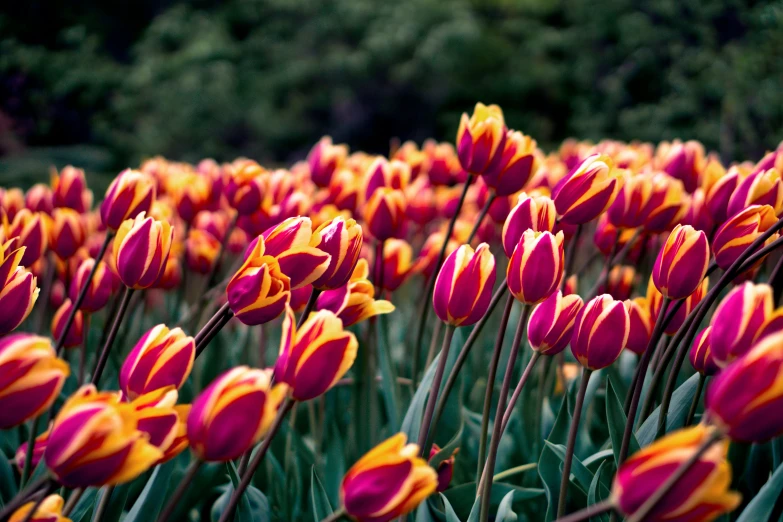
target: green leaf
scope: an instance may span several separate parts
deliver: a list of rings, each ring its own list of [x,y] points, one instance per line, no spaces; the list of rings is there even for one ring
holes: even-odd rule
[[[414,518],[415,522],[436,522],[430,510],[429,503],[427,502],[422,502],[415,511],[415,516]]]
[[[478,522],[480,515],[480,509],[481,497],[476,497],[474,502],[468,515],[467,522]]]
[[[172,460],[165,464],[157,466],[152,475],[148,480],[143,490],[133,505],[123,522],[144,522],[156,519],[163,505],[167,498],[167,492],[172,472],[176,465]]]
[[[545,521],[550,522],[553,520],[556,512],[561,480],[560,460],[555,453],[550,447],[546,446],[542,449],[538,464],[538,472],[544,486],[544,490],[547,500],[547,511],[545,515]],[[571,417],[568,411],[568,400],[564,397],[560,409],[548,438],[546,441],[554,444],[564,444],[566,443]]]
[[[429,461],[430,466],[436,469],[445,460],[447,460],[460,445],[464,428],[464,422],[461,422],[458,431],[447,444],[442,447]]]
[[[448,489],[443,493],[447,498],[457,515],[464,516],[468,514],[473,506],[475,498],[476,486],[475,482],[464,484]],[[544,493],[543,489],[524,488],[504,483],[494,482],[490,499],[490,508],[498,506],[506,495],[512,491],[515,493],[514,498],[515,501],[527,500],[538,497]]]
[[[496,522],[515,522],[518,518],[516,513],[512,509],[512,505],[514,498],[515,491],[509,491],[502,499],[497,512],[495,519]]]
[[[576,456],[572,456],[572,461],[571,472],[574,476],[577,484],[583,491],[587,492],[594,477],[594,475]],[[564,445],[558,444],[553,444],[548,441],[544,441],[546,445],[561,461],[565,461],[566,448]]]
[[[611,375],[607,381],[606,402],[607,427],[609,432],[616,466],[619,465],[619,455],[622,443],[622,439],[624,432],[627,420],[622,404],[614,391]],[[629,454],[633,454],[640,449],[639,444],[632,432],[629,447]]]
[[[753,522],[769,520],[777,500],[783,492],[783,467],[779,467],[759,492],[750,502],[745,508],[736,522]]]
[[[15,496],[18,490],[17,483],[12,466],[12,461],[8,459],[0,452],[0,499],[2,500],[2,504],[5,504]]]
[[[382,379],[381,382],[381,387],[384,403],[390,426],[396,429],[399,425],[400,406],[399,391],[395,367],[392,361],[388,339],[388,333],[389,329],[385,318],[382,314],[378,319],[377,339],[379,366]]]
[[[461,522],[459,518],[456,514],[447,497],[441,493],[440,496],[443,502],[444,506],[445,516],[446,522]]]
[[[324,455],[324,486],[331,503],[335,505],[339,502],[339,491],[340,483],[346,471],[344,444],[336,423],[329,423],[329,431],[330,435],[327,440]]]
[[[95,504],[95,500],[99,492],[99,488],[87,488],[85,491],[74,507],[69,517],[73,522],[82,522],[90,519],[94,504]]]
[[[315,522],[319,522],[326,517],[330,515],[334,512],[322,483],[318,477],[314,466],[312,467],[311,474],[311,500],[313,509],[314,519]]]
[[[588,469],[597,468],[605,460],[614,455],[611,449],[600,451],[584,459],[583,463]]]
[[[129,490],[129,484],[123,484],[115,487],[105,487],[101,488],[99,493],[95,499],[95,506],[93,510],[93,518],[94,520],[95,509],[100,503],[107,492],[112,493],[109,501],[109,505],[100,522],[118,522],[122,515],[125,503],[127,499]]]
[[[243,494],[239,502],[234,519],[237,522],[269,522],[270,518],[270,512],[268,500],[264,494],[252,485],[250,485]],[[231,482],[227,485],[225,490],[213,505],[211,512],[211,517],[213,522],[218,521],[229,501],[230,497],[234,490],[241,481],[233,461],[227,461],[226,466]]]
[[[666,432],[682,427],[686,417],[697,388],[699,377],[698,373],[692,376],[679,387],[673,393],[667,418]],[[636,436],[638,443],[641,447],[647,446],[655,440],[660,412],[660,407],[658,407],[652,413],[644,422],[636,432]]]
[[[602,473],[608,468],[608,464],[605,459],[598,468],[590,485],[588,493],[588,501],[587,505],[591,506],[604,499],[606,497],[598,497],[597,493],[601,482]],[[596,520],[602,522],[608,521],[608,517],[605,513],[591,518],[595,521]]]

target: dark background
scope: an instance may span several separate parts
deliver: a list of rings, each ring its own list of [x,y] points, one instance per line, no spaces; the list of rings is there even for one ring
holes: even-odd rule
[[[48,178],[48,166],[73,163],[109,176],[154,154],[191,162],[207,156],[223,161],[245,154],[269,165],[302,159],[313,142],[326,133],[356,149],[386,153],[391,137],[421,141],[430,136],[453,141],[460,114],[479,101],[501,104],[509,125],[532,135],[548,150],[567,137],[659,140],[677,138],[699,140],[727,160],[756,159],[783,139],[783,1],[698,0],[335,0],[121,1],[86,0],[66,2],[5,2],[0,18],[0,183],[24,185]]]

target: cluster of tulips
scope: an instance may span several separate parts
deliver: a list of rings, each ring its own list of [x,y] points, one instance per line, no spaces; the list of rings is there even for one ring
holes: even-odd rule
[[[96,209],[83,171],[70,166],[52,174],[52,184],[0,191],[0,309],[0,428],[13,465],[11,486],[4,486],[0,520],[29,521],[109,520],[112,511],[128,520],[193,520],[200,499],[188,493],[208,467],[222,463],[231,483],[211,512],[212,520],[230,521],[264,496],[256,487],[263,462],[288,463],[298,404],[305,403],[313,421],[306,439],[317,461],[321,459],[324,397],[351,388],[352,443],[363,454],[344,474],[334,507],[312,485],[314,519],[380,522],[432,516],[459,521],[447,497],[461,453],[457,444],[439,445],[444,417],[469,357],[490,363],[470,370],[484,386],[474,483],[460,493],[473,498],[469,521],[507,520],[514,494],[499,504],[493,490],[509,472],[497,469],[502,442],[512,422],[531,423],[546,442],[539,454],[558,453],[554,489],[541,470],[548,507],[539,520],[578,521],[607,514],[633,521],[710,521],[741,506],[727,457],[730,444],[764,444],[783,434],[783,314],[783,259],[773,253],[783,242],[783,145],[757,162],[725,166],[698,143],[565,142],[557,152],[545,155],[528,135],[507,128],[500,107],[480,104],[460,121],[456,143],[403,144],[384,157],[355,152],[324,137],[302,163],[272,171],[245,157],[222,165],[208,159],[194,165],[154,158],[115,177]],[[604,376],[623,361],[631,365],[624,404],[617,409],[622,428],[608,442],[616,471],[607,496],[585,495],[584,472],[594,475],[575,455],[589,384],[614,392]],[[278,354],[260,354],[224,371],[200,390],[195,376],[223,357],[220,336],[252,328],[264,346],[279,334]],[[379,380],[384,393],[413,392],[404,428],[388,414],[381,429]],[[280,430],[287,430],[284,458],[274,458],[272,444]],[[172,460],[181,471],[171,483],[154,479]],[[136,504],[117,498],[116,488],[135,483]],[[395,357],[387,350],[391,333],[403,340]],[[543,421],[558,400],[562,406],[554,424]],[[680,390],[689,390],[686,416],[672,414],[682,409]],[[164,323],[143,327],[149,317],[164,317]],[[507,329],[514,331],[512,343],[504,350]],[[164,488],[156,505],[150,490]],[[651,436],[637,440],[643,426]]]

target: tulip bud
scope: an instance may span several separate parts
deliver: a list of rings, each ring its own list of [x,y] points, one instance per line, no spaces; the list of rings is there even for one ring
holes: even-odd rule
[[[207,461],[226,461],[235,459],[254,446],[268,430],[287,391],[286,386],[278,384],[273,386],[271,382],[271,374],[269,370],[252,369],[246,366],[239,366],[228,371],[219,376],[202,392],[194,400],[187,421],[187,434],[191,448],[198,457]]]
[[[674,335],[680,328],[687,317],[701,301],[706,294],[709,286],[709,279],[705,277],[699,287],[688,297],[684,301],[684,303],[677,308],[671,307],[667,314],[676,309],[676,311],[663,332],[667,335]],[[651,277],[648,282],[648,285],[646,297],[651,311],[653,324],[655,323],[662,306],[663,295],[656,288]]]
[[[680,180],[675,179],[664,173],[657,173],[652,176],[653,192],[650,203],[651,211],[644,225],[645,232],[657,233],[669,230],[681,220],[687,210],[683,204],[687,195]]]
[[[502,111],[498,105],[487,106],[481,103],[477,103],[473,113],[470,117],[464,112],[461,118],[456,139],[458,157],[463,169],[473,175],[479,175],[495,169],[502,159],[505,145],[507,130]]]
[[[694,292],[704,278],[709,263],[710,255],[708,241],[704,232],[695,230],[692,226],[677,225],[669,236],[659,252],[653,268],[652,277],[657,289],[665,296],[674,300],[684,299]]]
[[[728,202],[727,215],[732,216],[752,205],[768,205],[772,207],[776,214],[780,214],[783,209],[783,184],[780,173],[774,169],[756,172],[744,178],[738,185]]]
[[[412,249],[409,243],[403,240],[397,239],[391,239],[386,241],[384,245],[383,268],[384,272],[383,279],[383,289],[393,292],[399,288],[407,279],[410,274],[413,266],[412,261]]]
[[[53,210],[48,242],[50,249],[55,252],[59,258],[64,260],[73,256],[84,243],[86,239],[84,225],[80,215],[75,210],[67,208],[57,208]]]
[[[229,177],[224,192],[230,206],[236,210],[240,216],[247,216],[261,209],[264,194],[268,184],[265,176],[269,173],[255,161],[244,159],[238,159],[229,166]]]
[[[220,251],[220,242],[211,234],[202,230],[191,228],[186,241],[186,258],[187,268],[194,272],[205,275],[209,273],[217,259],[218,252]]]
[[[340,497],[348,516],[360,522],[379,522],[393,520],[412,511],[423,501],[438,489],[438,475],[423,458],[418,457],[419,447],[415,444],[406,444],[407,438],[402,432],[383,442],[368,452],[348,470],[341,484]]]
[[[621,301],[616,301],[606,294],[602,294],[592,299],[581,309],[576,319],[571,341],[571,349],[574,356],[582,366],[591,370],[597,370],[611,365],[618,357],[627,343],[630,327],[629,313]]]
[[[87,188],[84,169],[75,168],[69,165],[65,167],[57,175],[56,170],[53,174],[51,183],[53,192],[53,203],[55,207],[64,208],[70,208],[79,213],[83,213],[89,210],[92,205],[92,193]]]
[[[722,514],[734,510],[740,503],[740,494],[728,490],[731,482],[731,468],[726,459],[728,451],[728,440],[713,445],[701,455],[677,483],[655,506],[645,519],[649,521],[680,520],[704,521],[713,520]],[[632,455],[619,469],[615,477],[610,498],[623,516],[630,517],[659,489],[676,470],[693,456],[710,435],[710,428],[703,424],[671,433]]]
[[[687,210],[682,218],[682,224],[690,225],[697,230],[703,231],[710,236],[715,228],[715,223],[711,215],[706,207],[705,195],[703,189],[699,188],[692,194],[686,198],[684,206]]]
[[[729,202],[733,194],[744,177],[737,167],[732,167],[729,171],[722,174],[716,172],[714,180],[708,180],[705,185],[706,191],[705,199],[707,208],[716,223],[722,224],[731,215],[737,212],[728,213]]]
[[[509,289],[516,299],[527,304],[535,304],[542,301],[554,293],[560,288],[563,276],[564,264],[563,233],[559,231],[556,236],[549,232],[536,232],[529,230],[524,232],[511,257],[507,269],[507,282]]]
[[[451,143],[438,143],[433,140],[426,140],[421,148],[428,157],[426,172],[427,177],[432,185],[437,186],[447,186],[462,183],[466,180],[467,176],[465,172],[462,168],[454,147]]]
[[[652,333],[654,323],[649,305],[647,299],[643,297],[639,297],[632,300],[625,300],[624,304],[628,312],[629,318],[629,334],[626,343],[626,348],[639,355],[645,352],[648,346]]]
[[[717,365],[722,368],[747,352],[758,338],[763,326],[771,316],[774,308],[772,291],[771,287],[765,284],[756,285],[746,282],[730,291],[721,301],[712,317],[711,323],[710,344],[713,356]]]
[[[709,376],[717,374],[720,370],[713,357],[710,340],[710,335],[711,327],[709,326],[704,329],[696,336],[689,354],[689,359],[694,369],[699,373],[703,375]]]
[[[187,447],[187,440],[183,438],[186,429],[185,425],[187,416],[182,414],[189,411],[189,406],[175,406],[179,394],[171,385],[143,395],[133,400],[131,404],[136,412],[138,420],[138,430],[145,433],[149,436],[149,443],[163,452],[163,456],[156,463],[164,462],[177,455]]]
[[[232,311],[240,321],[247,325],[256,325],[265,323],[279,316],[284,310],[290,298],[291,285],[289,277],[283,273],[276,258],[264,254],[264,241],[259,239],[252,250],[247,254],[244,262],[228,283],[226,291],[228,302]]]
[[[704,148],[702,144],[696,141],[688,141],[684,143],[678,140],[671,142],[663,142],[659,145],[656,154],[656,163],[659,169],[673,177],[683,182],[686,191],[692,192],[698,187],[701,174],[704,169],[706,160]]]
[[[558,213],[565,223],[579,225],[591,221],[607,210],[622,186],[623,177],[614,169],[612,159],[605,155],[594,154],[587,157],[584,161],[558,182],[552,192],[552,196]]]
[[[625,266],[617,265],[611,269],[606,280],[606,284],[602,284],[599,289],[599,293],[607,293],[617,300],[625,300],[629,299],[633,291],[638,278],[636,271],[632,266]]]
[[[63,347],[70,348],[81,345],[83,341],[85,333],[84,328],[84,319],[83,314],[80,310],[75,313],[73,321],[64,341],[61,343]],[[52,335],[55,340],[59,342],[65,327],[65,324],[73,309],[73,305],[71,299],[66,299],[61,306],[57,309],[52,320],[51,327]]]
[[[96,312],[104,307],[110,298],[115,287],[115,283],[117,276],[110,270],[105,262],[101,261],[98,266],[93,277],[80,307],[81,310],[90,313]],[[95,263],[95,259],[89,258],[81,262],[71,282],[69,290],[69,296],[72,301],[76,300],[87,279]]]
[[[486,243],[481,243],[475,251],[468,245],[463,245],[450,254],[439,271],[435,284],[433,298],[434,310],[441,320],[453,326],[467,326],[475,323],[487,312],[496,277],[495,260]]]
[[[763,443],[783,434],[783,420],[779,414],[783,399],[779,383],[783,381],[783,332],[779,332],[765,338],[754,345],[742,356],[724,368],[713,380],[707,391],[705,398],[706,411],[705,418],[732,439],[741,442]],[[713,344],[717,339],[714,325],[710,337]]]
[[[321,310],[307,318],[302,326],[297,328],[293,310],[287,307],[283,327],[283,333],[280,339],[280,354],[275,365],[275,378],[289,386],[291,390],[291,396],[298,401],[305,401],[326,393],[351,367],[356,357],[356,351],[359,345],[353,333],[344,331],[342,321],[333,313],[327,310]]]
[[[185,172],[172,177],[170,181],[169,192],[173,199],[178,215],[187,223],[191,223],[197,214],[208,206],[210,202],[212,185],[211,180],[206,176],[192,172]]]
[[[534,350],[545,355],[554,355],[563,351],[571,340],[575,320],[584,303],[581,297],[575,294],[565,295],[558,291],[551,295],[533,309],[527,327],[527,334],[530,347]]]
[[[272,256],[276,258],[283,273],[289,277],[292,290],[308,285],[322,277],[329,270],[331,258],[330,254],[310,244],[313,239],[312,225],[310,218],[300,216],[286,219],[278,225],[263,232],[264,254]],[[255,246],[251,241],[248,251]]]
[[[0,246],[0,288],[0,308],[5,311],[0,316],[0,335],[13,331],[28,317],[38,297],[40,291],[37,285],[37,278],[29,271],[20,265],[26,247],[14,248],[18,241],[13,239]]]
[[[152,391],[169,386],[179,389],[184,383],[191,371],[195,357],[195,343],[193,338],[184,334],[180,327],[171,330],[166,326],[161,324],[152,328],[141,337],[123,363],[119,376],[119,386],[125,396],[132,400]]]
[[[414,264],[413,271],[416,273],[421,273],[427,281],[431,277],[434,270],[438,256],[444,240],[445,233],[437,232],[429,236],[422,247]],[[459,247],[459,243],[454,238],[450,238],[444,255],[447,257]]]
[[[515,193],[522,189],[539,167],[540,163],[535,153],[537,145],[536,141],[518,131],[507,131],[504,146],[500,155],[499,161],[495,162],[481,174],[484,182],[499,196],[507,196]]]
[[[117,176],[109,187],[100,208],[102,222],[109,229],[115,231],[127,220],[133,219],[140,214],[149,212],[155,197],[156,191],[154,181],[147,175],[135,170],[127,169]]]
[[[24,255],[21,259],[21,264],[26,267],[32,266],[35,262],[39,260],[46,250],[48,243],[48,218],[45,214],[39,213],[34,213],[25,208],[18,211],[12,222],[9,222],[4,215],[3,222],[3,232],[5,237],[9,239],[19,237],[19,246],[25,247]]]
[[[372,196],[366,203],[364,209],[364,220],[371,235],[378,240],[381,241],[398,236],[401,232],[405,216],[405,197],[403,191],[382,187],[374,192]]]
[[[45,184],[39,183],[32,186],[25,195],[25,207],[34,212],[40,212],[51,215],[53,208],[53,197],[51,189]]]
[[[79,389],[66,401],[54,421],[44,459],[47,466],[58,482],[69,488],[122,484],[137,477],[161,458],[162,452],[148,442],[148,435],[138,429],[138,416],[133,405],[121,402],[118,392],[98,392],[93,385],[86,385]]]
[[[406,163],[397,160],[389,161],[385,158],[381,157],[377,157],[370,165],[365,174],[364,185],[364,201],[369,201],[375,192],[381,188],[404,191],[407,187],[411,177],[410,167]]]
[[[530,196],[523,192],[519,195],[517,203],[511,210],[504,223],[502,231],[502,243],[506,256],[510,258],[517,244],[525,231],[530,230],[537,232],[550,232],[554,229],[556,214],[554,203],[548,196]]]
[[[313,182],[319,187],[328,187],[333,175],[341,166],[344,162],[348,154],[348,147],[345,145],[333,145],[332,138],[328,136],[324,136],[313,147],[309,153],[307,159],[310,171],[310,176]]]
[[[731,217],[716,231],[712,243],[712,250],[717,265],[724,270],[728,269],[731,265],[747,248],[753,241],[775,224],[777,220],[774,209],[768,205],[752,205]],[[775,241],[774,234],[765,244]]]
[[[28,502],[23,505],[12,514],[8,522],[71,522],[71,520],[62,514],[65,502],[60,495],[54,494],[47,496],[39,505],[34,501]],[[31,515],[30,512],[35,508],[35,512]]]
[[[319,296],[316,303],[316,310],[329,310],[338,316],[342,322],[344,328],[352,325],[378,315],[391,313],[396,308],[388,300],[375,300],[375,285],[368,280],[369,269],[366,259],[360,259],[348,283],[337,289],[323,291]]]
[[[36,437],[34,442],[30,469],[35,469],[45,453],[49,437],[49,429]],[[14,455],[14,462],[21,473],[24,469],[27,456],[28,442],[23,442],[18,448]]]
[[[455,456],[459,448],[455,448],[451,455],[446,459],[442,460],[437,466],[436,470],[438,482],[436,490],[438,492],[446,491],[452,479],[455,459]],[[433,458],[442,450],[438,445],[433,443],[430,451],[429,460],[431,462]]]
[[[318,227],[312,234],[310,245],[322,251],[331,256],[326,271],[313,282],[313,287],[321,290],[338,288],[344,285],[350,278],[358,261],[361,251],[363,240],[362,228],[352,219],[346,219],[342,217],[336,217]]]
[[[615,200],[610,205],[607,212],[609,221],[618,228],[637,228],[645,224],[656,205],[657,201],[653,198],[655,194],[653,176],[645,173],[633,175],[625,171],[624,180]]]
[[[161,222],[148,217],[141,213],[134,219],[130,219],[124,222],[117,232],[114,244],[114,260],[120,279],[125,286],[136,289],[141,289],[150,287],[157,281],[163,272],[169,255],[173,238],[173,230],[168,222]]]

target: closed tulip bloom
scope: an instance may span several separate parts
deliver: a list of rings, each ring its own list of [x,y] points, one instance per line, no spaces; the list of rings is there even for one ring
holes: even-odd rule
[[[243,264],[230,280],[227,286],[226,293],[230,308],[240,321],[248,325],[256,325],[266,323],[282,314],[290,298],[291,285],[289,277],[281,271],[280,266],[276,258],[264,254],[264,242],[260,239],[247,256]]]
[[[728,213],[729,201],[742,180],[745,177],[738,168],[733,167],[722,174],[716,172],[712,180],[705,179],[706,196],[705,196],[707,208],[710,214],[717,223],[721,224],[731,215],[737,212]],[[708,168],[705,172],[709,172]]]
[[[276,257],[282,271],[290,278],[291,288],[296,289],[310,284],[320,279],[330,268],[331,254],[311,244],[313,240],[312,224],[310,218],[300,216],[286,219],[278,225],[263,232],[264,254]]]
[[[445,233],[441,232],[435,232],[429,236],[422,247],[414,264],[413,272],[420,273],[424,276],[425,280],[432,276],[440,250],[444,240]],[[446,258],[459,247],[458,241],[451,237],[448,242],[445,253]]]
[[[509,289],[516,299],[527,304],[535,304],[542,301],[557,291],[560,287],[563,276],[564,264],[563,233],[559,232],[555,235],[549,232],[536,232],[529,230],[524,232],[513,253],[507,267],[507,282]]]
[[[19,246],[25,247],[24,255],[21,260],[21,264],[26,267],[30,267],[38,260],[39,260],[46,250],[48,245],[48,217],[42,213],[34,213],[24,207],[16,215],[10,223],[4,215],[3,222],[3,233],[6,239],[15,238],[19,238]]]
[[[359,258],[363,241],[362,227],[353,219],[347,219],[341,216],[324,223],[317,228],[312,234],[310,245],[330,255],[328,267],[316,280],[312,281],[313,287],[322,290],[342,287],[350,279]]]
[[[51,182],[53,193],[53,202],[55,207],[65,208],[69,208],[73,209],[79,213],[83,213],[89,210],[92,205],[92,194],[87,188],[84,170],[70,166],[65,167],[58,173],[54,172]]]
[[[240,216],[247,216],[261,209],[264,194],[268,185],[266,177],[268,172],[256,162],[248,159],[238,159],[233,162],[228,169],[229,173],[228,181],[224,189],[224,193],[230,206],[236,210]]]
[[[20,264],[26,248],[14,248],[18,241],[14,239],[7,242],[0,247],[0,291],[0,307],[4,312],[0,317],[0,335],[13,331],[28,317],[38,297],[40,291],[37,285],[37,278]]]
[[[149,443],[164,453],[158,463],[173,457],[170,450],[174,449],[179,453],[187,446],[187,442],[178,441],[184,428],[176,403],[179,394],[171,385],[140,396],[130,403],[136,411],[138,421],[138,430],[147,434],[149,438]],[[171,448],[176,443],[178,448]],[[183,407],[188,410],[188,406]]]
[[[756,172],[744,178],[738,185],[728,202],[727,215],[731,216],[752,205],[769,205],[774,209],[775,213],[779,215],[783,209],[783,184],[780,173],[774,169]]]
[[[683,143],[679,139],[669,143],[664,141],[659,145],[656,154],[656,163],[659,169],[673,177],[683,182],[686,191],[693,192],[699,184],[701,174],[704,169],[706,161],[704,148],[702,144],[694,140]]]
[[[28,502],[15,511],[11,516],[8,522],[72,522],[70,518],[63,516],[62,512],[64,507],[65,501],[60,495],[55,494],[47,496],[36,508],[36,501]],[[31,516],[30,513],[35,507],[35,511]]]
[[[175,179],[170,182],[169,192],[171,195],[178,214],[185,222],[190,223],[200,211],[204,210],[210,204],[212,184],[210,179],[206,176],[193,172],[185,172],[174,177]]]
[[[507,130],[502,111],[499,106],[477,103],[473,113],[470,117],[464,112],[461,118],[456,139],[458,157],[463,169],[472,175],[480,175],[495,168],[501,161],[505,145]]]
[[[126,169],[115,178],[109,187],[100,208],[102,222],[109,229],[115,231],[128,219],[133,219],[140,214],[149,212],[156,195],[155,183],[149,176],[138,171]]]
[[[558,213],[565,223],[577,225],[591,221],[607,210],[622,186],[623,178],[614,167],[612,159],[605,155],[593,154],[588,157],[557,183],[552,192],[552,196]]]
[[[84,319],[82,311],[77,311],[67,335],[65,339],[62,343],[65,348],[70,348],[82,345],[84,334]],[[65,327],[65,323],[70,315],[73,307],[71,299],[66,299],[61,306],[57,309],[52,320],[51,327],[52,335],[55,340],[59,341]]]
[[[617,265],[611,269],[607,278],[606,283],[599,288],[599,293],[607,293],[617,300],[626,300],[630,298],[638,279],[636,271],[632,266],[623,266]]]
[[[316,303],[316,310],[329,310],[338,316],[345,327],[351,326],[357,323],[378,315],[390,313],[396,309],[393,304],[386,300],[375,300],[375,285],[368,278],[369,271],[366,259],[360,259],[348,283],[337,289],[323,291],[319,296]]]
[[[57,480],[65,486],[71,488],[122,484],[136,478],[161,458],[162,452],[149,442],[149,435],[138,429],[138,414],[132,405],[121,401],[118,393],[97,391],[93,385],[86,385],[79,389],[67,400],[54,420],[44,458],[46,465]]]
[[[713,445],[701,455],[671,490],[656,505],[645,519],[650,522],[665,521],[710,521],[725,513],[731,512],[740,504],[741,496],[737,493],[729,490],[731,482],[731,468],[726,458],[728,451],[728,440]],[[673,432],[632,455],[620,468],[615,477],[610,498],[619,511],[625,516],[632,516],[664,483],[679,467],[691,458],[710,435],[710,429],[703,424]]]
[[[385,187],[381,187],[375,191],[364,207],[364,220],[371,235],[376,239],[382,241],[400,235],[405,219],[405,196],[402,190],[395,190]]]
[[[705,417],[733,440],[742,442],[763,443],[783,434],[783,418],[779,415],[783,402],[783,332],[779,332],[765,338],[754,345],[747,353],[724,368],[713,380],[707,391],[705,399],[706,410]],[[713,341],[717,338],[711,333],[710,337]]]
[[[578,277],[575,273],[566,279],[563,285],[563,295],[578,294]]]
[[[448,487],[453,477],[454,464],[455,460],[455,456],[460,448],[455,448],[451,455],[446,459],[441,461],[438,465],[436,469],[438,480],[436,491],[439,492],[445,491]],[[433,444],[430,451],[429,460],[431,462],[433,458],[442,450],[437,444]]]
[[[582,308],[584,303],[581,297],[574,294],[564,295],[558,290],[533,309],[527,327],[527,336],[531,349],[546,355],[554,355],[563,351],[570,341],[577,315]]]
[[[385,242],[383,254],[383,289],[393,292],[399,288],[407,279],[411,272],[413,266],[412,259],[413,254],[410,244],[404,240],[398,239],[392,239]]]
[[[652,175],[644,173],[634,175],[626,171],[624,177],[624,182],[615,199],[609,207],[607,212],[610,222],[618,228],[636,228],[645,224],[655,207],[656,202],[653,198],[655,193]]]
[[[741,255],[754,240],[775,224],[777,220],[774,209],[768,205],[752,205],[729,218],[715,233],[712,243],[712,249],[715,260],[718,266],[725,270]],[[774,234],[765,244],[775,240]]]
[[[185,335],[181,328],[170,329],[161,323],[145,333],[130,352],[122,365],[119,376],[119,385],[124,395],[132,400],[139,396],[170,385],[178,390],[184,383],[191,371],[195,357],[195,343],[192,337]]]
[[[179,259],[171,255],[170,255],[165,265],[163,273],[153,287],[164,290],[171,290],[179,287],[182,281],[182,268]]]
[[[348,470],[341,484],[340,497],[348,515],[359,522],[387,522],[411,512],[437,489],[438,479],[436,471],[431,468],[424,459],[418,457],[419,447],[415,444],[406,444],[406,436],[400,433],[383,442],[368,452]]]
[[[671,233],[662,247],[655,261],[652,274],[653,280],[657,288],[664,296],[674,300],[684,299],[694,292],[701,283],[709,264],[710,257],[709,244],[704,232],[695,230],[692,226],[677,225]]]
[[[709,286],[709,279],[705,277],[699,287],[689,296],[684,301],[678,308],[673,307],[669,307],[668,315],[674,308],[676,311],[663,332],[667,335],[674,335],[680,328],[688,316],[702,300],[706,294]],[[652,315],[652,320],[654,324],[662,307],[663,295],[656,289],[651,276],[648,285],[646,297],[648,301]]]
[[[198,457],[207,461],[225,461],[232,460],[240,456],[258,442],[269,428],[286,393],[286,386],[279,384],[272,386],[271,381],[271,372],[267,370],[253,369],[246,366],[239,366],[228,371],[219,376],[203,391],[194,400],[187,421],[187,434],[191,448]]]
[[[51,225],[49,228],[49,247],[61,259],[67,259],[74,255],[77,251],[84,243],[86,238],[85,229],[81,216],[75,210],[67,208],[55,208],[52,214]]]
[[[411,170],[409,165],[399,160],[394,160],[390,161],[385,158],[378,156],[370,165],[365,174],[363,196],[365,201],[369,201],[377,189],[385,188],[405,191],[411,178]]]
[[[428,178],[431,183],[436,186],[446,186],[464,182],[467,176],[461,165],[456,153],[455,147],[450,143],[445,142],[439,143],[431,139],[424,142],[422,150],[428,157],[426,172]]]
[[[114,260],[119,277],[125,286],[136,289],[148,288],[154,284],[163,272],[169,255],[173,238],[173,230],[168,222],[163,222],[147,217],[142,213],[134,219],[125,221],[117,232],[114,244]]]
[[[507,131],[504,145],[498,161],[493,163],[487,170],[482,173],[482,180],[499,196],[507,196],[515,193],[522,189],[539,167],[539,160],[535,153],[537,144],[532,138],[518,131]]]
[[[421,176],[413,181],[408,187],[405,192],[406,200],[406,208],[405,206],[406,217],[418,225],[423,226],[435,219],[437,215],[437,209],[435,203],[435,189],[427,177]]]
[[[101,261],[98,266],[80,307],[81,310],[90,313],[96,312],[104,307],[110,298],[116,286],[115,282],[117,277],[109,268],[105,262]],[[77,269],[71,282],[68,295],[72,301],[76,300],[89,275],[96,261],[92,258],[88,258],[81,262]]]
[[[685,206],[687,209],[682,218],[682,224],[690,225],[697,230],[704,231],[709,237],[712,233],[716,225],[711,215],[706,207],[705,195],[703,189],[699,188],[686,199]]]
[[[652,176],[653,192],[650,203],[651,211],[644,224],[644,229],[651,233],[657,233],[669,230],[678,223],[687,210],[684,205],[686,193],[682,182],[664,173],[657,173]]]
[[[277,380],[288,385],[293,398],[300,401],[312,399],[328,391],[351,367],[356,357],[358,343],[353,333],[345,331],[341,320],[331,311],[321,310],[308,317],[301,327],[297,328],[293,311],[287,307],[284,323],[279,355],[275,367],[275,376]]]
[[[736,287],[725,296],[716,309],[711,321],[711,346],[713,356],[718,366],[722,368],[746,353],[757,339],[763,327],[771,316],[774,308],[772,290],[769,285],[746,282]]]
[[[465,326],[475,324],[487,311],[496,278],[495,259],[486,243],[481,243],[475,251],[470,245],[463,245],[449,255],[439,271],[435,284],[433,298],[434,310],[441,320],[453,326]]]
[[[313,147],[309,153],[307,158],[307,162],[309,166],[311,179],[319,187],[328,187],[334,173],[340,168],[345,161],[348,154],[348,147],[342,144],[334,145],[330,136],[324,136]]]
[[[42,183],[38,183],[29,188],[25,196],[25,207],[34,212],[42,212],[48,215],[51,215],[53,208],[53,195],[50,187]]]
[[[525,193],[520,193],[516,205],[512,208],[504,223],[502,231],[502,243],[506,256],[510,258],[517,244],[525,231],[532,230],[536,232],[552,232],[555,225],[556,213],[554,202],[547,196],[530,196]]]
[[[49,434],[49,429],[35,437],[30,469],[35,469],[35,468],[43,457],[48,444]],[[22,472],[26,461],[28,444],[27,442],[23,442],[18,448],[14,455],[14,462],[19,471]]]
[[[703,375],[709,376],[717,374],[720,370],[713,357],[710,340],[710,335],[711,327],[709,326],[698,333],[689,352],[689,359],[694,369],[699,373]]]
[[[630,328],[630,320],[628,312],[623,303],[615,300],[606,294],[602,294],[589,301],[580,311],[576,319],[571,341],[571,349],[574,356],[582,366],[591,370],[597,370],[611,365],[619,356],[623,349],[627,344]]]
[[[216,261],[218,253],[220,249],[220,241],[211,234],[203,230],[193,228],[189,231],[186,243],[186,253],[185,257],[187,268],[194,272],[201,274],[208,274],[211,270],[213,265]]]

